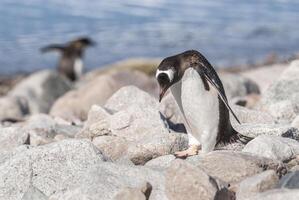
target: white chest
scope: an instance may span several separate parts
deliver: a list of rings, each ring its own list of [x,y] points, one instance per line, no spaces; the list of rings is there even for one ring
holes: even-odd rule
[[[76,78],[80,78],[82,76],[83,70],[83,63],[81,58],[77,58],[75,61],[74,66],[74,73],[75,71]]]
[[[176,101],[179,106],[184,117],[190,127],[192,134],[196,133],[199,134],[205,130],[210,131],[210,129],[213,129],[218,126],[219,120],[219,107],[218,96],[216,90],[210,86],[210,90],[208,92],[204,87],[204,85],[197,71],[192,68],[186,70],[182,79],[179,83],[175,84],[171,89],[173,95]]]

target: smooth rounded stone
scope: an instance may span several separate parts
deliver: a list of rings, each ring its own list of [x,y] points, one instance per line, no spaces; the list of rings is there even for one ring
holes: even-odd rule
[[[7,127],[3,128],[0,128],[0,152],[5,151],[9,151],[17,147],[26,143],[28,143],[29,135],[28,133],[24,131],[19,127]]]
[[[273,169],[276,173],[280,175],[286,171],[285,166],[281,162],[269,159],[248,154],[248,153],[228,151],[214,151],[207,154],[201,154],[187,158],[187,162],[188,162],[202,169],[211,176],[231,184],[232,185],[238,183],[246,178],[262,172],[268,169]]]
[[[291,172],[282,177],[279,182],[278,187],[281,188],[295,189],[299,189],[299,171],[294,171],[292,172]]]
[[[60,117],[68,121],[86,120],[89,109],[90,110],[91,106],[95,104],[100,105],[104,105],[109,98],[119,89],[124,86],[133,85],[150,92],[154,89],[148,88],[148,85],[153,85],[153,80],[141,72],[133,71],[135,72],[122,71],[120,72],[115,72],[110,74],[104,74],[93,79],[87,83],[78,88],[67,93],[63,96],[57,100],[51,109],[50,114],[57,117]]]
[[[93,139],[92,142],[104,155],[108,157],[113,161],[115,161],[126,155],[129,147],[129,143],[125,138],[113,136],[101,136]]]
[[[56,99],[72,88],[71,83],[67,79],[60,75],[56,72],[48,70],[44,70],[35,73],[25,78],[19,83],[10,91],[8,95],[16,97],[21,97],[26,99],[28,103],[29,107],[30,113],[48,113],[52,105]]]
[[[105,105],[105,108],[112,111],[118,111],[123,110],[133,105],[141,105],[145,107],[149,107],[157,110],[155,111],[158,112],[158,107],[159,105],[157,100],[149,94],[144,91],[143,91],[135,86],[125,86],[120,89],[115,93],[108,99]]]
[[[268,112],[279,120],[284,121],[291,123],[295,117],[299,114],[299,103],[298,99],[299,95],[299,61],[293,61],[290,65],[274,83],[267,89],[263,95],[261,100],[257,108],[264,110]]]
[[[226,96],[230,99],[234,97],[246,96],[246,95],[254,93],[255,94],[259,94],[260,92],[259,86],[252,80],[243,76],[239,74],[227,73],[219,73],[220,78],[222,81],[226,94]]]
[[[249,197],[243,200],[298,200],[299,198],[299,190],[297,189],[291,189],[293,190],[287,189],[272,189],[274,190],[269,190],[262,193],[259,193],[253,196]]]
[[[270,136],[262,135],[257,137],[252,140],[244,147],[242,151],[245,152],[254,154],[259,156],[268,158],[276,160],[284,161],[289,160],[298,154],[299,154],[299,142],[295,140],[278,136]]]
[[[48,200],[47,196],[40,191],[36,188],[32,186],[29,187],[29,188],[22,198],[22,200]]]
[[[28,104],[26,99],[17,97],[6,96],[0,98],[0,111],[1,109],[0,116],[0,122],[1,122],[8,119],[16,119],[14,120],[22,119],[25,115],[29,113],[29,111]]]
[[[184,161],[179,159],[173,161],[169,167],[166,172],[166,191],[168,199],[177,200],[175,199],[182,200],[193,200],[191,199],[202,200],[200,199],[206,200],[210,199],[212,200],[217,199],[229,199],[227,198],[223,198],[228,196],[222,191],[226,188],[222,188],[218,185],[216,180],[210,176],[203,170]],[[219,195],[216,193],[222,193],[222,195]],[[221,198],[218,197],[221,196],[223,197]]]
[[[242,124],[243,123],[251,123],[256,124],[254,123],[267,124],[274,124],[275,122],[275,118],[269,114],[265,112],[250,109],[236,105],[233,105],[232,108],[234,112]],[[231,113],[230,115],[230,118],[233,124],[238,124],[238,123]]]
[[[234,128],[240,133],[250,137],[256,137],[261,135],[276,136],[280,136],[289,138],[297,140],[299,139],[299,130],[296,128],[288,126],[290,125],[272,124],[268,124],[250,123],[244,123],[240,125],[234,123]]]
[[[270,189],[275,188],[279,180],[279,179],[275,171],[272,170],[268,170],[253,176],[247,178],[241,182],[237,190],[236,194],[237,200],[241,200],[254,195],[256,193],[264,192],[265,191]]]
[[[146,163],[145,166],[148,167],[155,169],[163,170],[169,167],[170,166],[172,161],[176,159],[174,155],[163,155],[165,156],[161,156],[151,160]]]

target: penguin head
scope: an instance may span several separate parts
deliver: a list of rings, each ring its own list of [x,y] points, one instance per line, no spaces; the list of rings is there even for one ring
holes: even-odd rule
[[[77,49],[81,49],[91,46],[95,46],[96,43],[94,41],[87,37],[82,37],[80,38],[79,38],[71,42],[70,41],[70,45],[76,48]]]
[[[160,88],[159,101],[160,103],[162,99],[167,90],[174,84],[179,81],[180,77],[180,72],[179,74],[180,68],[180,61],[176,56],[172,56],[172,57],[165,58],[160,64],[157,69],[156,74],[156,78],[158,82]]]

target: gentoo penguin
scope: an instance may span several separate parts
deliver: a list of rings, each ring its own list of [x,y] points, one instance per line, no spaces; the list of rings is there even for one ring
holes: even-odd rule
[[[156,78],[159,84],[160,92],[159,101],[161,101],[166,91],[170,88],[171,92],[174,97],[184,119],[184,123],[186,127],[189,140],[189,147],[187,150],[175,153],[177,157],[184,157],[197,154],[201,145],[202,152],[205,153],[212,151],[216,145],[221,143],[223,144],[238,141],[245,143],[249,142],[252,138],[239,134],[232,126],[229,117],[229,113],[230,111],[239,123],[240,123],[236,116],[229,105],[222,83],[215,70],[203,55],[197,51],[193,50],[189,50],[180,54],[165,58],[160,64],[156,72]]]
[[[59,72],[67,77],[71,80],[74,81],[78,79],[82,75],[83,71],[83,63],[82,61],[84,50],[87,47],[95,45],[95,42],[94,42],[90,39],[86,37],[82,37],[75,40],[71,41],[66,44],[52,44],[41,48],[41,52],[55,51],[59,51],[62,55],[57,68]]]

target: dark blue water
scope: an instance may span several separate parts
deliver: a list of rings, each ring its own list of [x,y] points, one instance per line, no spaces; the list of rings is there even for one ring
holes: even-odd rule
[[[224,65],[252,62],[261,59],[270,52],[275,52],[283,56],[287,56],[299,51],[299,0],[253,0],[249,1],[233,0],[203,0],[199,1],[191,0],[107,0],[103,1],[69,0],[28,0],[24,1],[16,0],[0,0],[0,73],[11,73],[19,71],[31,71],[43,68],[55,68],[58,54],[49,54],[41,55],[38,50],[41,46],[51,43],[64,42],[81,35],[88,35],[98,42],[98,47],[88,50],[85,59],[87,68],[90,69],[122,59],[132,57],[163,57],[189,49],[197,49],[207,56],[213,64]]]

